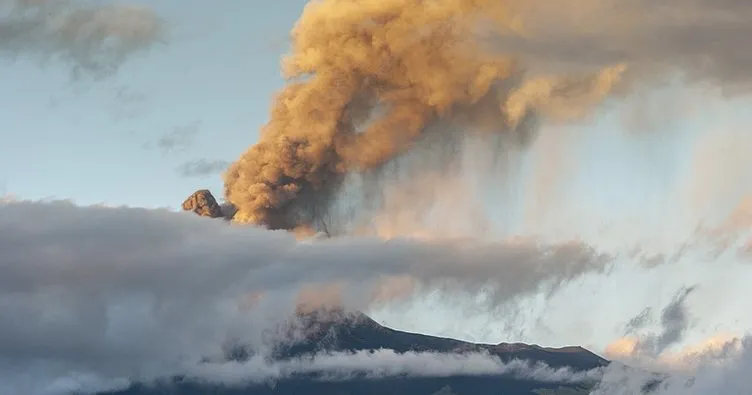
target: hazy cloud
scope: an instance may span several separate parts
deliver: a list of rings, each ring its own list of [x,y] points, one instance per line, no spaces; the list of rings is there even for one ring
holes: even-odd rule
[[[197,159],[182,164],[177,169],[179,174],[184,177],[206,177],[220,173],[226,169],[231,162],[220,160]]]
[[[626,324],[625,329],[625,335],[633,334],[646,326],[651,320],[652,312],[652,308],[646,307],[641,313],[634,317]]]
[[[0,55],[13,59],[24,54],[45,59],[63,60],[71,65],[74,77],[83,74],[98,76],[105,76],[114,72],[128,59],[138,53],[149,49],[156,43],[162,41],[164,36],[164,23],[151,9],[142,6],[123,4],[93,4],[89,2],[72,0],[0,0]]]
[[[135,91],[126,86],[118,86],[115,90],[110,106],[113,117],[117,120],[133,118],[144,111],[148,108],[147,96],[141,92]]]
[[[689,327],[689,316],[686,305],[687,297],[697,288],[693,287],[689,287],[679,291],[672,302],[664,309],[661,315],[661,323],[663,330],[653,341],[655,353],[659,354],[665,349],[681,340]]]
[[[651,334],[640,339],[637,349],[637,353],[647,353],[652,356],[657,356],[663,353],[664,350],[682,340],[689,326],[689,316],[686,305],[686,300],[691,293],[695,290],[695,287],[691,287],[680,290],[676,295],[672,302],[663,309],[660,319],[661,331],[656,334]]]
[[[201,129],[201,122],[195,122],[190,124],[176,127],[170,132],[162,136],[155,141],[144,144],[144,148],[149,148],[154,147],[166,154],[174,152],[183,151],[187,150],[194,142]]]
[[[752,369],[752,338],[746,337],[725,342],[721,346],[687,356],[698,363],[697,367],[689,372],[683,371],[660,375],[651,374],[619,364],[612,364],[604,370],[603,380],[591,395],[630,395],[646,393],[644,388],[652,388],[650,394],[663,395],[748,394],[752,392],[752,383],[749,379],[749,373]]]
[[[627,64],[634,70],[647,71],[668,70],[681,71],[692,78],[720,84],[732,90],[748,89],[752,80],[752,54],[747,49],[747,37],[752,36],[752,3],[746,0],[671,0],[663,1],[641,0],[543,0],[515,4],[515,10],[519,12],[523,35],[500,34],[494,33],[488,35],[488,41],[498,52],[519,55],[533,66],[540,66],[542,71],[595,69],[612,64]],[[495,26],[489,26],[487,31],[495,31]]]

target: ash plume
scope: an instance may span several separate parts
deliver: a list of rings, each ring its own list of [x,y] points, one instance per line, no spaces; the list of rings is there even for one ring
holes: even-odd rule
[[[263,128],[259,141],[230,166],[225,176],[225,198],[238,209],[235,220],[263,225],[273,229],[314,228],[340,190],[347,174],[374,172],[409,151],[427,135],[447,130],[458,135],[501,133],[520,136],[520,141],[528,141],[538,117],[543,115],[561,119],[582,116],[620,83],[625,66],[618,64],[593,72],[572,73],[562,76],[528,74],[523,60],[486,50],[477,35],[480,24],[492,24],[501,35],[516,36],[524,32],[512,2],[493,0],[440,0],[427,4],[421,1],[324,0],[308,4],[292,33],[292,52],[283,62],[284,75],[290,82],[275,99],[268,124]]]

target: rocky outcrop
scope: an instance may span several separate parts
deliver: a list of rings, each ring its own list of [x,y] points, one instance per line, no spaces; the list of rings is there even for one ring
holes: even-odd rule
[[[195,192],[184,201],[182,205],[183,210],[188,211],[192,211],[198,215],[213,218],[221,218],[225,217],[222,208],[218,203],[210,191],[204,189]]]

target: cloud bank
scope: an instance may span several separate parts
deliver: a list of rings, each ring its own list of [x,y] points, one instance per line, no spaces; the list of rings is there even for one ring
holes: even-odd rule
[[[301,375],[315,374],[320,381],[340,381],[352,379],[377,379],[393,377],[433,377],[493,375],[502,375],[522,380],[531,380],[548,383],[579,383],[592,384],[603,376],[603,370],[573,371],[567,368],[552,368],[542,364],[532,364],[526,361],[514,360],[506,363],[486,353],[449,354],[422,352],[410,352],[399,354],[389,350],[376,350],[351,353],[323,353],[311,357],[272,362],[261,357],[253,357],[243,362],[185,362],[173,370],[167,370],[162,373],[181,374],[188,380],[234,387],[241,387],[253,384],[264,384]],[[2,393],[12,393],[62,395],[118,390],[127,388],[131,382],[128,378],[112,378],[91,373],[67,374],[49,382],[35,381],[39,376],[29,377],[24,369],[29,366],[8,364],[0,365],[7,372],[16,376],[3,376],[4,381],[0,385]],[[140,377],[148,385],[165,377]],[[45,365],[39,364],[34,366],[37,375]],[[61,365],[58,373],[66,372],[65,367]]]
[[[507,375],[517,378],[545,382],[568,383],[592,382],[599,379],[603,373],[600,369],[578,372],[565,368],[554,369],[542,364],[532,364],[526,361],[516,360],[506,363],[486,353],[450,354],[419,352],[410,352],[399,354],[391,350],[377,350],[352,353],[340,353],[320,354],[310,358],[298,359],[270,364],[257,358],[241,363],[229,363],[218,365],[199,365],[189,373],[199,379],[216,380],[221,377],[221,382],[231,385],[264,382],[265,380],[286,378],[298,374],[321,373],[326,380],[346,380],[356,376],[374,379],[398,376],[421,377],[445,377],[455,375]]]
[[[335,303],[356,309],[413,293],[409,286],[400,293],[390,292],[389,284],[404,285],[404,278],[417,287],[442,287],[472,294],[483,286],[494,290],[494,303],[503,303],[519,295],[557,287],[589,271],[602,269],[609,259],[580,244],[545,247],[532,242],[488,243],[427,243],[407,240],[341,239],[302,244],[288,233],[237,226],[184,213],[130,208],[79,207],[67,202],[36,203],[23,201],[0,204],[0,323],[0,365],[12,367],[12,382],[25,393],[24,379],[53,386],[78,380],[92,382],[155,377],[165,373],[185,371],[187,362],[218,355],[231,340],[264,347],[264,329],[272,329],[291,316],[300,300],[316,305]]]

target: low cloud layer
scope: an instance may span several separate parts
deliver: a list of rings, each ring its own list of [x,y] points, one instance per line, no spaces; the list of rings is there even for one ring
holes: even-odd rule
[[[235,387],[272,382],[303,374],[316,374],[324,381],[339,381],[357,378],[378,379],[392,377],[446,377],[456,375],[470,376],[481,375],[503,375],[519,379],[550,383],[594,383],[602,377],[603,370],[576,371],[566,368],[552,368],[544,364],[534,364],[520,359],[504,363],[498,358],[485,353],[452,354],[421,352],[394,353],[391,349],[350,353],[324,353],[305,358],[273,362],[260,357],[253,357],[246,361],[217,363],[192,361],[182,364],[170,373],[181,373],[186,379]],[[93,374],[72,375],[49,382],[35,382],[23,373],[24,366],[0,365],[7,372],[20,374],[16,377],[5,377],[0,386],[0,393],[13,393],[61,395],[72,393],[89,393],[127,388],[130,382],[128,378],[114,378]],[[141,377],[146,380],[162,377]]]
[[[142,6],[123,4],[94,4],[90,2],[73,0],[0,0],[0,55],[12,59],[23,56],[31,56],[45,61],[49,59],[61,60],[70,64],[75,75],[87,74],[98,76],[104,76],[115,72],[128,59],[138,53],[149,49],[164,38],[164,23],[151,9]]]
[[[221,382],[232,385],[240,385],[252,382],[262,382],[272,379],[279,379],[302,373],[322,373],[326,379],[334,381],[350,379],[357,375],[373,379],[398,376],[421,377],[446,377],[454,375],[507,375],[517,378],[545,382],[570,383],[591,382],[600,378],[602,373],[600,369],[578,372],[566,368],[554,369],[542,364],[532,364],[526,361],[516,360],[506,363],[486,353],[448,354],[421,352],[410,352],[399,354],[389,350],[377,350],[352,353],[341,353],[321,354],[313,357],[269,364],[257,357],[243,363],[211,364],[199,365],[188,373],[198,379],[216,380],[221,377]]]
[[[520,295],[553,288],[589,271],[602,269],[608,259],[579,244],[544,247],[530,241],[488,244],[456,243],[430,244],[407,240],[343,239],[302,243],[286,232],[273,232],[251,227],[241,227],[184,213],[130,208],[79,207],[66,202],[14,202],[0,205],[0,323],[0,366],[12,366],[13,383],[28,378],[41,383],[66,383],[80,379],[94,382],[131,377],[148,377],[186,369],[184,362],[218,354],[229,339],[263,347],[262,332],[288,318],[304,294],[306,303],[344,303],[346,307],[363,308],[376,301],[409,295],[419,287],[447,287],[458,292],[474,293],[484,286],[495,289],[493,304],[501,304]],[[408,278],[408,288],[391,294],[388,285],[403,285]]]
[[[660,331],[644,333],[644,329],[651,321],[649,308],[628,323],[627,328],[630,335],[611,344],[606,351],[607,357],[624,362],[641,370],[616,363],[604,369],[602,381],[591,395],[628,395],[645,393],[645,389],[651,389],[650,394],[661,395],[686,394],[690,395],[721,394],[746,394],[752,392],[752,387],[745,373],[752,369],[752,341],[749,336],[736,336],[720,333],[680,348],[675,346],[681,344],[691,328],[687,299],[698,287],[681,288],[672,300],[662,311],[659,322]],[[727,301],[730,305],[735,303],[735,295],[729,294]]]
[[[601,383],[591,395],[626,395],[641,394],[645,388],[653,388],[650,394],[659,395],[669,395],[746,394],[752,392],[752,384],[749,380],[749,372],[752,368],[752,338],[746,336],[717,344],[712,347],[706,347],[698,352],[684,354],[682,359],[695,362],[694,367],[691,371],[680,371],[662,375],[650,374],[617,364],[613,364],[606,369]]]

